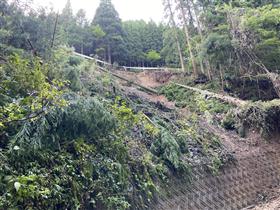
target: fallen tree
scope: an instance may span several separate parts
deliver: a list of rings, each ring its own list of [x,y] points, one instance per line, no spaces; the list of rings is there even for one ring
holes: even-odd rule
[[[226,95],[214,93],[209,91],[196,88],[176,83],[177,86],[200,93],[200,94],[214,98],[236,106],[236,108],[229,110],[222,121],[223,127],[230,130],[234,129],[238,132],[241,137],[246,137],[251,129],[261,134],[264,138],[268,138],[273,137],[279,135],[280,131],[280,100],[278,99],[273,100],[264,102],[262,101],[250,102],[252,101],[246,101]]]
[[[204,95],[212,97],[223,101],[234,105],[239,107],[247,105],[250,102],[246,101],[236,98],[232,97],[227,95],[214,93],[206,90],[201,90],[201,89],[189,86],[180,84],[178,83],[176,83],[174,84],[180,87],[194,91]]]
[[[265,65],[260,62],[261,63],[255,62],[255,64],[259,66],[263,71],[265,71],[267,78],[270,79],[278,96],[279,98],[280,96],[280,75],[276,73],[274,73],[268,70]]]

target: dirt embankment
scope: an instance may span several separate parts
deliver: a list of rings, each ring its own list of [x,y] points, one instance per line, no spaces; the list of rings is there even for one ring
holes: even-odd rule
[[[276,189],[278,190],[273,190],[270,192],[269,193],[269,199],[265,202],[263,202],[259,204],[256,206],[251,206],[243,210],[280,210],[280,189]]]
[[[170,188],[172,196],[159,198],[159,203],[152,207],[155,209],[179,209],[183,210],[204,209],[241,209],[247,206],[251,206],[245,209],[263,210],[273,210],[280,209],[280,199],[279,197],[280,191],[274,190],[280,187],[280,148],[279,139],[275,141],[267,141],[261,138],[257,132],[251,132],[248,138],[244,139],[239,137],[236,133],[227,131],[217,126],[210,124],[203,117],[200,121],[200,125],[219,136],[225,150],[232,154],[236,163],[228,166],[222,173],[215,177],[205,174],[199,174],[200,178],[193,183],[193,187],[189,186],[185,183],[181,183],[177,186],[173,185]],[[119,71],[118,74],[141,85],[151,88],[157,88],[181,76],[177,74],[168,72],[139,72],[141,73]],[[127,94],[133,94],[145,100],[156,103],[160,103],[169,108],[185,114],[185,110],[180,110],[176,108],[174,102],[170,102],[163,96],[144,92],[124,82],[120,82],[123,89]],[[264,202],[269,201],[269,203]]]
[[[119,71],[115,71],[117,74],[129,80],[146,87],[151,88],[156,88],[168,83],[180,75],[181,74],[164,71],[151,71],[135,72]],[[134,86],[130,86],[127,82],[120,81],[121,84],[124,92],[129,95],[135,95],[147,101],[153,102],[154,103],[158,103],[170,109],[175,109],[175,103],[173,102],[168,101],[166,97],[164,95],[160,95],[148,93],[138,89],[138,88]]]
[[[182,75],[181,73],[164,71],[151,71],[135,72],[119,71],[115,71],[118,75],[122,76],[137,83],[150,88],[156,88],[165,84],[176,78],[181,76]]]

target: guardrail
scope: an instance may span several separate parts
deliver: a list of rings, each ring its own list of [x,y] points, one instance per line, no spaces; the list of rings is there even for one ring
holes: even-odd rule
[[[123,66],[114,66],[111,64],[105,61],[95,58],[88,56],[75,52],[74,51],[74,55],[76,55],[82,57],[86,59],[93,60],[97,63],[102,64],[104,66],[106,66],[113,69],[115,68],[120,70],[129,71],[163,71],[167,70],[174,71],[181,71],[181,69],[179,68],[160,67],[141,67]]]

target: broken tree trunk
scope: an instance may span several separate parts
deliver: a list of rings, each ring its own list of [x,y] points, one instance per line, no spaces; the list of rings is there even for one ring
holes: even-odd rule
[[[248,104],[248,102],[243,100],[226,95],[214,93],[206,90],[203,90],[189,86],[184,85],[176,83],[174,84],[183,88],[191,90],[199,93],[205,95],[218,99],[223,101],[234,105],[240,107]]]
[[[271,81],[276,92],[279,98],[280,98],[280,75],[276,73],[270,72],[262,62],[255,62],[257,61],[253,62],[258,66],[263,70],[264,70],[267,76]]]
[[[269,73],[269,77],[271,81],[273,84],[275,90],[279,98],[280,98],[280,75],[275,73]]]

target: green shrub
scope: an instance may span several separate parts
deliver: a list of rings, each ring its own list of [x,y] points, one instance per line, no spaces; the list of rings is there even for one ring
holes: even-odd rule
[[[221,121],[223,127],[228,130],[234,130],[235,128],[236,120],[233,112],[231,111],[229,111],[225,116],[222,121],[222,123]]]
[[[106,136],[113,130],[116,125],[116,123],[113,115],[106,109],[105,104],[100,101],[96,98],[77,98],[79,99],[74,101],[62,112],[61,121],[57,127],[57,131],[60,136],[65,139],[67,138],[74,139],[81,137],[85,137],[89,139],[93,139],[97,140],[98,139]]]
[[[0,128],[6,126],[11,122],[24,121],[28,119],[36,119],[48,111],[56,107],[62,107],[66,105],[66,101],[62,99],[63,89],[65,83],[59,80],[54,80],[50,81],[46,75],[49,69],[49,65],[43,65],[40,63],[40,59],[36,58],[29,60],[23,58],[17,55],[14,55],[7,59],[7,61],[0,68],[0,107]]]
[[[211,113],[217,114],[218,113],[225,113],[232,108],[232,106],[228,104],[223,103],[217,100],[212,98],[208,98],[205,96],[201,94],[199,94],[195,92],[178,86],[174,84],[167,84],[169,85],[163,87],[160,91],[160,92],[166,96],[168,100],[173,101],[175,101],[177,106],[182,108],[186,107],[191,111],[201,113],[205,113],[203,112],[208,111]]]
[[[70,56],[69,59],[69,64],[72,66],[79,66],[83,61],[83,59],[79,57],[75,56]]]
[[[71,90],[76,91],[77,91],[81,90],[82,86],[82,84],[80,78],[80,74],[79,69],[75,68],[77,67],[71,67],[71,66],[67,68],[67,73],[65,73],[66,75],[65,74],[65,79],[69,82],[69,86]]]
[[[187,106],[187,107],[191,109],[195,109],[196,107],[196,105],[194,101],[194,95],[192,92],[185,89],[174,84],[171,83],[167,85],[162,87],[160,91],[160,93],[164,94],[167,98],[168,100],[177,102],[176,103],[176,106],[183,108]]]
[[[79,138],[84,137],[89,141],[95,141],[108,135],[112,132],[116,125],[115,119],[111,113],[105,109],[104,104],[95,98],[75,97],[71,99],[69,106],[63,109],[58,109],[51,112],[37,120],[30,122],[26,122],[19,132],[14,138],[11,145],[15,145],[29,149],[34,148],[34,149],[47,147],[59,149],[60,144]]]
[[[104,206],[105,208],[120,209],[126,209],[130,206],[128,202],[128,189],[131,178],[129,178],[130,174],[128,170],[127,163],[122,160],[115,160],[111,158],[106,154],[106,150],[97,151],[94,146],[85,143],[80,139],[68,145],[63,151],[57,152],[42,150],[36,152],[28,159],[21,160],[21,156],[18,156],[15,151],[6,155],[10,159],[0,165],[4,168],[0,173],[0,209],[8,209],[16,207],[20,209],[59,209],[63,208],[70,209],[75,209],[80,208],[91,209],[97,206]],[[16,164],[18,160],[22,164]]]
[[[125,209],[129,208],[142,209],[150,202],[157,191],[155,181],[164,177],[164,167],[160,159],[144,149],[139,158],[134,158],[128,145],[137,144],[137,137],[131,130],[137,127],[144,134],[146,133],[152,137],[158,136],[158,129],[140,113],[135,113],[119,98],[111,105],[96,98],[86,98],[73,95],[64,96],[70,103],[64,110],[58,109],[35,121],[25,123],[10,145],[10,150],[3,155],[7,158],[0,165],[6,170],[0,171],[0,208],[8,208],[16,206],[23,210],[28,204],[34,209],[59,209],[63,208],[74,209],[82,207],[88,209],[94,208],[117,209]],[[30,173],[39,178],[30,186],[36,185],[35,189],[36,196],[26,193],[23,201],[13,187],[7,192],[9,183],[4,181],[5,177],[10,176],[13,181],[28,189],[29,185],[24,185],[19,177],[28,176]],[[165,156],[176,163],[176,156],[172,157],[169,151],[169,147],[167,144]],[[41,189],[48,189],[48,196],[40,195]],[[12,196],[7,197],[8,193]]]
[[[178,169],[181,165],[181,161],[180,156],[181,154],[180,147],[176,140],[167,130],[163,129],[162,129],[160,133],[160,137],[152,144],[151,149],[152,153],[160,157],[165,161],[168,163],[166,164],[173,168]]]

